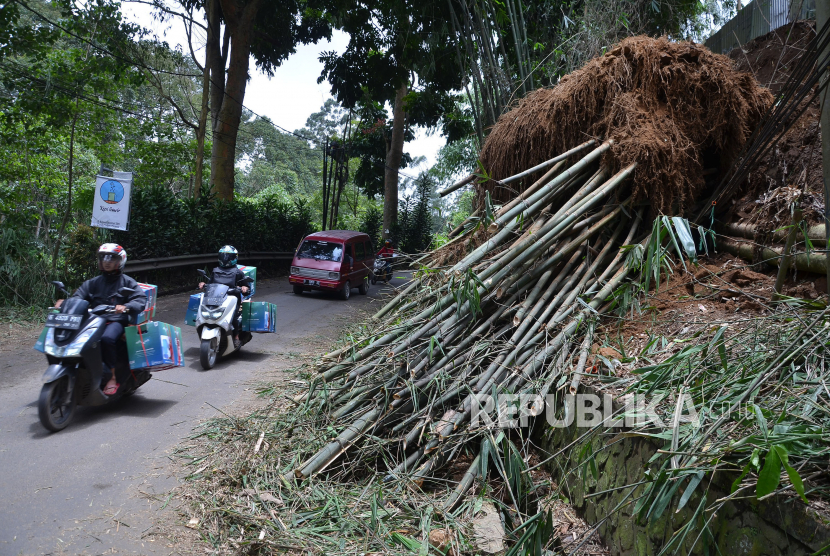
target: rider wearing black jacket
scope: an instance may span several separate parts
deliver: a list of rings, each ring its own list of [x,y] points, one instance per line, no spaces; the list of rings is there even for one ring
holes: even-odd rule
[[[240,288],[243,294],[247,294],[249,289],[243,281],[246,275],[237,266],[238,252],[232,245],[225,245],[219,251],[219,266],[213,269],[212,275],[209,283],[216,283],[225,285],[231,288]],[[242,296],[236,293],[237,301],[237,309],[233,319],[233,340],[235,348],[239,349],[239,329],[238,322],[242,309]],[[206,283],[200,283],[198,288],[202,289]]]
[[[98,251],[98,264],[101,275],[84,282],[71,297],[88,301],[91,308],[100,305],[115,305],[115,314],[106,315],[108,323],[102,338],[102,359],[110,374],[104,393],[108,395],[114,395],[127,376],[115,376],[117,356],[116,343],[123,335],[125,325],[129,324],[129,317],[138,314],[146,308],[146,295],[135,280],[122,272],[127,259],[127,253],[119,244],[102,244]],[[122,296],[117,292],[124,287],[134,289],[130,295]]]

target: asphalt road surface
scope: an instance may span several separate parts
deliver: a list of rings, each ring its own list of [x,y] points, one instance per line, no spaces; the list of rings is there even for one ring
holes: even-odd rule
[[[186,367],[159,372],[134,395],[111,406],[81,407],[67,430],[50,434],[40,425],[37,414],[37,401],[46,357],[30,348],[37,334],[19,348],[4,349],[0,363],[0,555],[85,554],[171,554],[173,547],[161,536],[154,535],[168,492],[177,485],[176,468],[170,457],[176,446],[202,420],[253,402],[254,384],[298,363],[297,355],[322,352],[351,316],[380,307],[382,294],[392,293],[388,286],[377,284],[366,297],[353,290],[349,301],[341,301],[333,295],[317,292],[296,296],[291,293],[287,278],[259,282],[255,299],[277,304],[277,333],[256,335],[240,352],[220,360],[210,372],[201,369],[195,328],[183,325],[189,294],[159,298],[156,320],[182,327]],[[403,277],[394,278],[391,285],[403,285]],[[168,513],[161,520],[173,521],[176,514]]]

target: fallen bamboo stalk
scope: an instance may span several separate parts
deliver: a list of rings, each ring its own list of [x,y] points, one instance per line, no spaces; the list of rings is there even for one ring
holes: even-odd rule
[[[520,173],[498,181],[502,184],[506,184],[533,174],[569,157],[587,148],[596,144],[596,140],[591,139],[566,152]]]
[[[472,213],[458,226],[449,232],[447,238],[452,239],[463,231],[467,224],[471,222],[472,219],[478,217],[482,209],[477,209]]]
[[[545,186],[532,195],[518,203],[493,222],[490,227],[492,229],[500,227],[523,212],[524,210],[545,197],[550,191],[555,191],[557,187],[566,183],[572,178],[577,176],[583,172],[592,164],[598,160],[605,152],[609,150],[614,141],[609,140],[602,144],[572,166],[560,174]]]
[[[726,238],[718,238],[718,248],[722,248],[726,251],[747,261],[756,263],[765,262],[775,266],[779,266],[782,255],[781,250],[767,247],[762,247],[760,251],[760,259],[756,261],[753,254],[753,245],[748,243],[739,242]],[[793,264],[800,271],[826,275],[826,255],[819,253],[797,253],[792,256]]]
[[[494,215],[497,218],[511,209],[519,203],[533,194],[540,188],[544,186],[548,180],[552,178],[565,164],[566,160],[562,160],[557,163],[537,181],[512,200],[501,207]]]
[[[470,174],[470,175],[450,186],[438,192],[439,196],[443,197],[467,185],[475,180],[476,176],[475,174]]]
[[[443,512],[451,511],[461,499],[461,498],[472,485],[475,479],[480,475],[480,453],[475,458],[456,487],[445,502],[442,508]]]
[[[725,234],[750,239],[755,239],[760,232],[756,226],[749,224],[731,223],[721,225],[722,230]],[[825,228],[824,224],[817,224],[806,229],[806,235],[812,241],[819,242],[823,245],[826,241],[825,236]],[[786,241],[789,231],[786,227],[772,231],[772,237],[773,241],[780,242]]]
[[[358,437],[380,414],[380,410],[377,408],[369,411],[348,427],[333,441],[294,471],[295,477],[299,479],[303,479],[309,477],[317,472],[321,471],[350,447]]]
[[[569,387],[569,392],[573,395],[577,393],[579,385],[585,369],[588,355],[591,350],[594,328],[593,326],[589,326],[581,347],[580,350],[580,357]]]

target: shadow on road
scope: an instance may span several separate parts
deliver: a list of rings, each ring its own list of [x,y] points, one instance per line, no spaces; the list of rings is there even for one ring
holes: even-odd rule
[[[264,361],[271,356],[267,353],[261,353],[253,351],[257,338],[254,334],[254,338],[244,347],[240,350],[229,355],[217,358],[215,365],[210,371],[222,370],[225,367],[231,366],[236,362],[240,361],[256,363]],[[200,349],[196,347],[192,347],[184,350],[185,361],[190,363],[186,365],[186,367],[201,372],[210,372],[203,369],[200,362]]]
[[[138,393],[109,405],[91,407],[76,407],[76,414],[73,420],[65,430],[58,433],[64,436],[78,433],[91,426],[101,426],[102,434],[106,435],[108,429],[102,425],[120,416],[135,417],[149,419],[158,418],[177,404],[178,400],[154,399],[146,398]],[[29,430],[33,439],[45,438],[55,434],[48,431],[37,420],[30,424]],[[36,402],[28,405],[36,405]]]

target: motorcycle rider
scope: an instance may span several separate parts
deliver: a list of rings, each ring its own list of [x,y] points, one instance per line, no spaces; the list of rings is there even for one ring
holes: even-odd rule
[[[244,273],[237,266],[238,252],[232,245],[225,245],[220,249],[218,258],[219,266],[213,269],[211,279],[209,283],[216,283],[225,285],[231,288],[239,287],[243,294],[248,294],[249,288],[242,282],[245,277]],[[236,294],[238,302],[236,312],[233,319],[233,341],[235,349],[239,349],[240,346],[238,321],[242,311],[242,299],[240,295]],[[205,283],[200,281],[198,288],[203,290]]]
[[[146,295],[135,280],[122,272],[127,260],[127,253],[121,246],[113,243],[106,243],[99,247],[97,254],[100,275],[84,282],[70,298],[85,300],[93,307],[100,305],[115,305],[115,314],[106,315],[107,325],[101,340],[102,344],[102,357],[105,367],[104,378],[109,378],[102,392],[108,396],[115,395],[127,376],[116,376],[116,368],[117,354],[116,343],[123,336],[125,325],[129,324],[129,316],[138,314],[146,308]],[[120,296],[118,292],[122,288],[130,288],[134,290],[122,304],[118,304]],[[60,307],[64,300],[58,300],[54,306]]]

